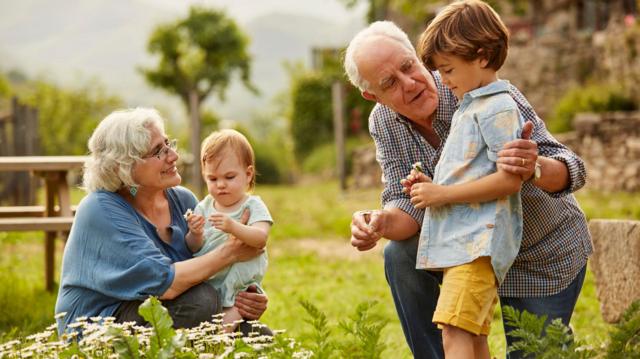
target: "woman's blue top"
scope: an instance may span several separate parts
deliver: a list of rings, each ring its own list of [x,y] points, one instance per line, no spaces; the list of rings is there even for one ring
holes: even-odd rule
[[[171,244],[166,243],[160,239],[154,226],[140,214],[122,197],[117,193],[105,191],[92,192],[84,198],[78,206],[64,251],[59,292],[55,309],[56,313],[66,312],[65,317],[57,319],[59,333],[64,332],[66,326],[82,316],[112,316],[123,301],[144,300],[151,295],[160,296],[170,287],[175,275],[173,263],[192,258],[192,254],[186,245],[185,236],[189,229],[183,214],[189,209],[194,209],[197,203],[195,195],[184,187],[174,187],[165,191],[169,203],[171,215]]]

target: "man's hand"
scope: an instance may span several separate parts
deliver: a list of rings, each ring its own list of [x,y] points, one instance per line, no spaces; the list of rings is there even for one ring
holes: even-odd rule
[[[376,246],[377,242],[382,236],[385,230],[386,224],[386,214],[384,210],[371,210],[367,211],[358,211],[353,214],[351,225],[351,245],[358,249],[360,251],[365,251],[373,248]]]
[[[538,157],[538,148],[536,143],[530,139],[533,129],[533,122],[527,121],[523,127],[522,134],[522,139],[513,140],[507,143],[503,146],[502,150],[498,152],[497,167],[500,169],[512,174],[519,175],[524,182],[533,176],[536,162]]]
[[[236,307],[243,318],[250,320],[258,320],[267,308],[268,298],[265,294],[257,293],[257,288],[252,285],[245,291],[238,292],[234,306]]]
[[[427,207],[435,207],[447,204],[445,195],[446,187],[444,186],[435,184],[430,181],[427,182],[417,183],[412,186],[410,191],[411,201],[415,208],[419,209],[423,209]]]

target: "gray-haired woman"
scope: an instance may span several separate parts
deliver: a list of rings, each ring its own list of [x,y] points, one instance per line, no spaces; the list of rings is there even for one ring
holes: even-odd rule
[[[58,322],[58,332],[63,333],[67,326],[81,316],[115,317],[118,322],[130,321],[145,322],[137,313],[138,306],[150,295],[159,297],[173,318],[175,327],[193,327],[222,311],[219,294],[204,281],[222,269],[236,262],[245,261],[258,255],[261,251],[232,239],[226,245],[195,259],[184,241],[189,226],[182,215],[197,204],[196,196],[184,187],[180,187],[181,179],[176,167],[178,157],[175,140],[170,140],[165,133],[163,119],[155,109],[138,108],[114,112],[101,121],[88,141],[90,156],[85,165],[83,183],[88,194],[79,204],[64,253],[60,286],[55,311],[67,313]],[[246,319],[258,319],[266,309],[267,297],[263,294],[243,292],[238,295],[235,305]]]

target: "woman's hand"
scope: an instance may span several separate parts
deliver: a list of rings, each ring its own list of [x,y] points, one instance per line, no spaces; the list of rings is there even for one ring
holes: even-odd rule
[[[240,292],[236,296],[235,307],[236,307],[244,319],[255,320],[259,319],[266,310],[267,309],[268,297],[264,294],[257,293],[257,288],[252,285],[246,291]]]

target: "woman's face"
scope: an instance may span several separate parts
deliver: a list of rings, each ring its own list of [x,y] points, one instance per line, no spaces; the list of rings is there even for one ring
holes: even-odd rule
[[[176,162],[179,157],[175,149],[171,149],[171,140],[153,124],[149,129],[151,136],[149,150],[142,156],[143,160],[135,165],[133,171],[133,180],[142,188],[162,190],[179,185],[182,181],[176,167]]]

